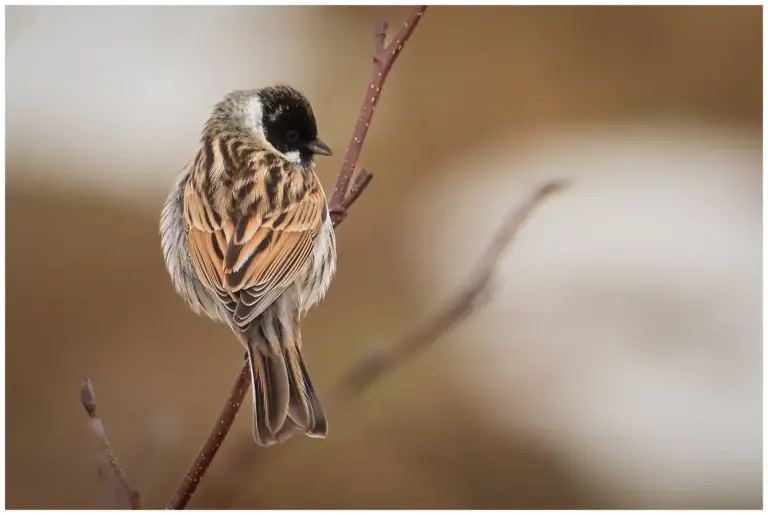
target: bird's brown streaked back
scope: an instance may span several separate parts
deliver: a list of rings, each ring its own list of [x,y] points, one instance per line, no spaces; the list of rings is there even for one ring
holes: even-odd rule
[[[209,145],[203,144],[191,175],[202,179],[188,181],[184,194],[185,220],[189,227],[189,241],[192,260],[199,279],[222,296],[229,296],[234,302],[227,303],[235,325],[243,330],[294,281],[305,266],[324,219],[325,197],[315,175],[292,170],[263,151],[253,151],[238,161],[250,170],[250,174],[241,169],[230,175],[236,177],[234,191],[249,191],[247,198],[238,198],[224,182],[213,184],[204,178],[217,175],[214,171],[227,166],[229,151],[211,153],[211,149],[249,148],[245,143],[227,142],[221,136]],[[248,186],[262,180],[266,186],[261,190]]]

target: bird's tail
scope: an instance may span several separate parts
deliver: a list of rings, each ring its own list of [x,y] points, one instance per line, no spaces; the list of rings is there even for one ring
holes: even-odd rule
[[[253,387],[252,387],[254,410],[253,436],[258,445],[269,446],[286,439],[293,431],[298,430],[312,437],[323,438],[327,433],[327,421],[310,379],[303,361],[300,348],[295,345],[284,347],[281,353],[274,354],[264,351],[257,345],[248,345],[248,355]]]

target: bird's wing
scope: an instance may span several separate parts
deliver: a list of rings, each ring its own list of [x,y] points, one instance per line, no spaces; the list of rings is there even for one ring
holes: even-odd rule
[[[190,183],[185,192],[185,218],[189,228],[189,243],[192,262],[200,280],[217,295],[229,312],[233,323],[243,330],[288,288],[297,278],[310,258],[314,243],[324,221],[325,199],[319,184],[301,199],[291,203],[261,203],[276,206],[270,209],[249,211],[249,215],[234,221],[217,214],[202,195],[198,194]]]

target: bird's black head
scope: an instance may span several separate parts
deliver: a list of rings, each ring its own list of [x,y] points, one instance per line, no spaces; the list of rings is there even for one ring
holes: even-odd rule
[[[290,159],[307,163],[312,161],[314,155],[332,155],[331,150],[318,136],[316,120],[311,106],[307,98],[300,92],[288,86],[281,85],[260,89],[258,95],[261,106],[261,122],[265,137],[270,144]]]

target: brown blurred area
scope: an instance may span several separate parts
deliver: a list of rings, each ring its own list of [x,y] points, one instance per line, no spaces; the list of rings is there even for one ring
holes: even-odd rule
[[[376,174],[373,183],[339,231],[340,269],[327,300],[309,316],[304,328],[308,365],[321,395],[347,367],[367,350],[402,336],[437,308],[413,303],[407,260],[401,258],[395,235],[408,228],[393,225],[389,216],[414,182],[440,181],[440,163],[503,131],[524,139],[569,123],[674,116],[746,125],[759,133],[762,124],[761,7],[431,7],[389,77],[360,164]],[[99,455],[77,397],[80,380],[89,375],[95,384],[99,409],[130,480],[141,491],[145,507],[162,508],[210,429],[239,369],[242,352],[227,329],[190,313],[173,291],[164,269],[157,228],[164,187],[136,207],[74,187],[65,189],[24,184],[29,170],[21,153],[7,161],[7,463],[7,508],[86,508],[104,505],[103,490],[95,472]],[[624,508],[622,499],[586,487],[547,450],[526,439],[494,434],[465,414],[443,388],[450,375],[440,373],[442,354],[438,346],[382,379],[353,403],[330,413],[330,437],[322,442],[302,438],[273,451],[268,466],[244,465],[238,455],[250,438],[250,406],[244,407],[231,435],[192,502],[193,508]],[[313,8],[312,37],[322,38],[323,53],[314,54],[319,75],[312,99],[321,127],[337,153],[318,165],[328,190],[343,158],[342,149],[355,120],[370,72],[373,24],[379,12],[386,14],[394,31],[406,8]],[[185,137],[193,144],[200,128],[191,126]],[[162,170],[169,188],[176,170]],[[189,156],[178,154],[179,168]]]

